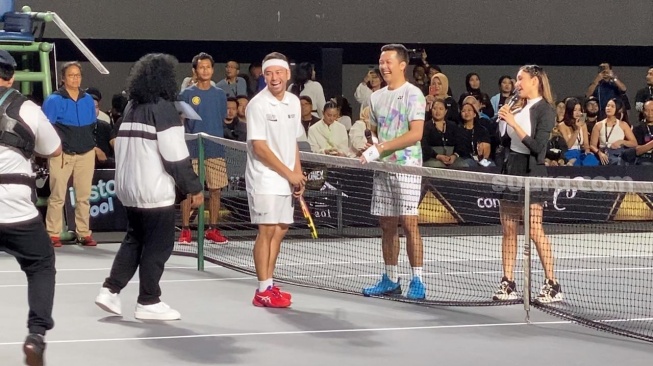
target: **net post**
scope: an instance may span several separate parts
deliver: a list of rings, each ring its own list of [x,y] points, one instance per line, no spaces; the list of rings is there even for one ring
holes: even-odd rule
[[[197,256],[198,264],[197,262],[198,271],[204,271],[204,241],[205,227],[204,229],[205,222],[204,211],[205,205],[203,202],[198,208],[198,237]],[[202,185],[202,194],[204,194],[205,168],[205,164],[204,159],[205,155],[202,136],[201,133],[198,137],[198,167],[199,179]]]
[[[524,223],[524,253],[523,262],[524,270],[523,297],[524,309],[526,314],[525,321],[530,324],[530,313],[531,291],[531,249],[530,226],[530,198],[531,190],[529,177],[524,179],[524,213],[523,217]]]

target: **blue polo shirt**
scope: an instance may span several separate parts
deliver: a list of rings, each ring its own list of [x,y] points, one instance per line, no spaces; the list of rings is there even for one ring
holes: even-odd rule
[[[181,99],[190,105],[198,114],[203,120],[185,120],[185,127],[186,133],[198,133],[203,132],[212,136],[219,137],[224,137],[223,123],[227,113],[227,99],[224,91],[216,87],[212,86],[207,90],[201,90],[196,86],[192,86],[183,90],[180,95]],[[224,157],[224,147],[211,141],[204,141],[205,158],[213,158]],[[190,156],[193,158],[198,158],[197,140],[187,141]]]

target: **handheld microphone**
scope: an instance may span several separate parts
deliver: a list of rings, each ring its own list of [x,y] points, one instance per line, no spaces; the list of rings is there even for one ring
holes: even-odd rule
[[[372,134],[370,130],[366,129],[364,133],[368,144],[373,144]]]
[[[511,109],[520,99],[519,95],[519,91],[518,89],[514,89],[510,96],[507,99],[504,105],[508,105]],[[496,121],[498,122],[503,121],[499,116]]]

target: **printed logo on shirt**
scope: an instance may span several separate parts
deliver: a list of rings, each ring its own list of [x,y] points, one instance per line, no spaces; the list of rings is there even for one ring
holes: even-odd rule
[[[277,118],[276,115],[272,114],[266,114],[266,119],[269,121],[273,122],[277,122]]]
[[[191,99],[191,103],[196,106],[200,105],[201,101],[201,98],[199,96],[195,96]]]
[[[289,114],[288,117],[290,119],[294,119],[296,115],[294,114]]]

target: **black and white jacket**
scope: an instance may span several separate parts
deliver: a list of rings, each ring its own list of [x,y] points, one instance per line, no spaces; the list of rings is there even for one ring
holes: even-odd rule
[[[115,144],[116,171],[115,178],[117,196],[125,207],[152,208],[171,206],[176,202],[176,187],[181,195],[195,194],[201,191],[203,187],[193,169],[184,137],[184,128],[173,102],[160,100],[156,103],[142,104],[129,103],[125,110]]]

